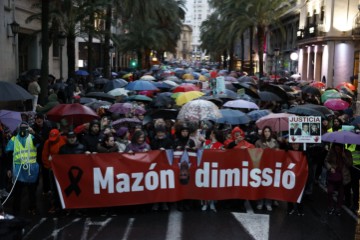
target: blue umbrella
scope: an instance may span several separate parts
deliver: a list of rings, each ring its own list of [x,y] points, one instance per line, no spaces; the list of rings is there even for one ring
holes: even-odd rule
[[[269,115],[271,112],[269,110],[265,109],[261,110],[254,110],[246,114],[254,121],[256,121],[262,117]]]
[[[158,90],[154,84],[148,81],[142,80],[137,80],[135,81],[130,83],[124,88],[127,90],[137,91],[154,90]]]
[[[252,120],[246,114],[238,110],[226,109],[220,109],[220,111],[222,115],[222,117],[217,119],[210,119],[217,123],[230,124],[234,125],[241,124],[246,124],[250,122]]]
[[[104,92],[108,92],[116,88],[122,88],[128,84],[128,82],[126,80],[122,79],[114,79],[112,80],[111,80],[106,83],[105,84],[104,88]]]
[[[76,73],[75,74],[79,76],[87,76],[90,74],[85,70],[78,70],[74,72]]]
[[[11,132],[15,131],[16,129],[20,124],[22,122],[21,113],[19,112],[4,110],[0,110],[0,122],[9,128]]]

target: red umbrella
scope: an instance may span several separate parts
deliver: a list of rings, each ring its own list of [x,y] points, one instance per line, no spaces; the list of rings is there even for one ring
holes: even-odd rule
[[[183,84],[177,87],[173,90],[174,94],[176,92],[181,92],[196,91],[200,91],[200,89],[194,85],[192,84]]]
[[[325,106],[330,109],[333,110],[337,111],[347,109],[349,107],[349,103],[343,100],[339,99],[329,99],[325,101],[324,106]]]
[[[354,85],[348,82],[342,82],[342,83],[336,86],[336,88],[340,90],[342,86],[344,86],[350,89],[351,91],[355,91],[356,89]]]
[[[82,105],[78,103],[75,103],[71,104],[60,104],[51,109],[47,114],[48,119],[57,122],[61,121],[62,119],[66,119],[70,124],[75,126],[78,125],[88,122],[99,117],[92,109],[86,106]]]
[[[317,88],[324,88],[326,85],[322,82],[314,82],[309,85]]]

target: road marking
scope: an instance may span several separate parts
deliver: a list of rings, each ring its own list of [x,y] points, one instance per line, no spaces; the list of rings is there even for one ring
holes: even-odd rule
[[[122,240],[127,240],[129,236],[131,229],[135,220],[135,218],[130,218],[128,221],[128,223],[123,237]]]
[[[113,218],[108,218],[104,221],[96,221],[98,222],[91,221],[91,219],[87,217],[84,223],[84,229],[81,238],[81,240],[85,240],[88,239],[90,240],[95,239],[95,238],[106,226],[112,219]],[[90,227],[91,226],[95,226],[100,226],[97,230],[89,239],[88,234]]]
[[[41,218],[38,224],[34,225],[26,234],[24,237],[25,240],[32,232],[33,231],[39,227],[40,227],[41,224],[46,221],[47,218]]]
[[[170,240],[181,239],[182,235],[182,213],[176,210],[171,210],[169,216],[169,218],[167,230],[166,237],[165,239]]]
[[[245,202],[245,208],[246,206],[247,213],[240,213],[232,212],[235,218],[244,228],[255,240],[268,240],[269,238],[269,234],[270,216],[266,214],[254,214],[254,213],[248,201]]]
[[[58,233],[62,231],[64,229],[76,222],[77,222],[81,220],[81,218],[76,218],[71,221],[71,222],[60,228],[58,229],[56,226],[51,235],[44,239],[57,239]],[[54,222],[57,223],[57,218],[54,218]]]

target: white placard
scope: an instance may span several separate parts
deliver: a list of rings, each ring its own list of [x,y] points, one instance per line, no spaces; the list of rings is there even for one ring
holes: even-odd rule
[[[321,117],[315,116],[293,116],[289,117],[289,142],[292,143],[320,143],[321,141]]]

